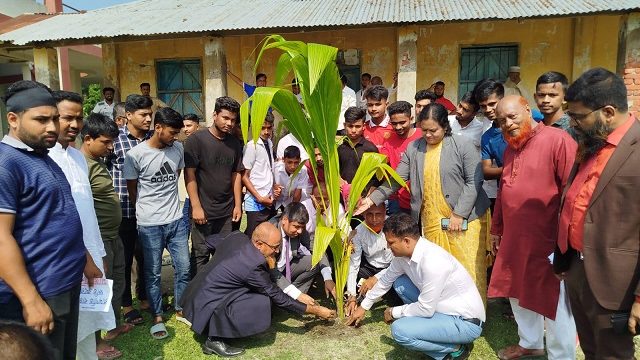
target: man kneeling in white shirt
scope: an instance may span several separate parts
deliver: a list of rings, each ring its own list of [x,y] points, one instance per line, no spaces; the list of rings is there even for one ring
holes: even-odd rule
[[[395,256],[390,265],[372,289],[368,291],[360,306],[349,317],[347,324],[359,325],[374,302],[393,287],[406,305],[387,308],[384,313],[385,322],[391,325],[391,332],[394,340],[404,347],[421,352],[437,360],[448,359],[466,359],[471,351],[473,341],[480,336],[485,319],[484,305],[471,277],[460,263],[445,250],[420,236],[420,228],[409,215],[400,212],[386,219],[383,229],[388,246]]]

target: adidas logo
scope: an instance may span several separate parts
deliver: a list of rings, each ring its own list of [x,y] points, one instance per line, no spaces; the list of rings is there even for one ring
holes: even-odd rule
[[[175,171],[171,168],[170,164],[166,161],[161,168],[160,171],[156,172],[151,180],[152,183],[156,183],[170,181],[174,181],[176,180],[176,176]]]

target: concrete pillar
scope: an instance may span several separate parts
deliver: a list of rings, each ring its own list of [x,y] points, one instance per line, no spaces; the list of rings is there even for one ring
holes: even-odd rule
[[[34,80],[32,74],[33,63],[29,62],[28,63],[24,63],[21,67],[21,69],[23,80]]]
[[[58,63],[58,69],[61,89],[67,91],[74,91],[71,79],[71,69],[69,63],[69,49],[66,47],[56,47]]]
[[[398,29],[398,47],[397,45],[398,73],[397,100],[402,100],[407,101],[413,104],[415,94],[417,90],[417,43],[418,35],[415,26],[403,26]]]
[[[205,39],[204,50],[203,68],[204,78],[204,89],[205,107],[203,116],[206,122],[207,126],[211,125],[216,98],[227,95],[227,70],[226,57],[222,37],[209,37]]]
[[[621,57],[620,62],[623,68],[618,72],[622,74],[626,86],[629,103],[629,110],[637,115],[640,113],[640,13],[632,13],[626,18],[622,19],[619,48],[620,51],[619,56]]]
[[[82,92],[82,79],[80,75],[80,71],[76,69],[72,68],[69,68],[70,84],[70,90],[68,91],[72,91],[81,94]]]
[[[571,79],[575,80],[583,73],[591,68],[591,62],[593,49],[592,49],[596,28],[596,22],[595,17],[591,16],[585,17],[576,17],[574,20],[574,31],[573,54],[573,61]]]
[[[120,83],[118,60],[118,45],[111,43],[102,44],[103,79],[103,87],[111,87],[115,89],[114,100],[119,102],[125,100],[121,98]]]
[[[60,88],[59,75],[57,57],[57,53],[55,49],[47,48],[34,48],[33,51],[36,81],[40,82],[48,86],[53,90],[59,90]]]

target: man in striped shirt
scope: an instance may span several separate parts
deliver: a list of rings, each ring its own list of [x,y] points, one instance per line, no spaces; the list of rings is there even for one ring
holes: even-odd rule
[[[137,274],[143,274],[143,256],[141,246],[137,244],[138,236],[135,212],[135,208],[129,199],[126,183],[123,173],[126,154],[135,146],[149,138],[153,103],[149,97],[132,94],[127,97],[125,104],[125,110],[128,124],[120,130],[119,136],[115,139],[113,155],[108,159],[107,164],[113,180],[115,189],[119,197],[122,210],[122,218],[119,235],[123,242],[125,254],[125,287],[122,304],[125,321],[135,324],[139,324],[143,321],[139,312],[132,307],[131,281],[131,270],[134,254],[137,262]],[[136,282],[136,294],[141,303],[141,307],[148,308],[145,284],[143,276],[139,276]]]

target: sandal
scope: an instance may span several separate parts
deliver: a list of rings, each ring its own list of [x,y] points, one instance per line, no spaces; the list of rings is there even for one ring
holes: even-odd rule
[[[544,349],[526,349],[518,345],[513,345],[500,350],[497,354],[500,360],[512,360],[543,356],[545,355]]]
[[[168,337],[168,332],[164,323],[160,322],[161,323],[157,323],[150,328],[150,333],[153,338],[157,340],[166,339],[164,338]],[[161,332],[165,332],[164,333],[163,335],[156,335]]]
[[[121,351],[112,346],[109,346],[111,347],[105,349],[99,350],[96,351],[97,358],[100,360],[111,360],[119,358],[123,355]]]
[[[107,332],[103,338],[105,340],[110,341],[115,339],[119,336],[123,334],[125,334],[131,331],[135,326],[134,324],[127,322],[126,322],[119,327],[113,330]],[[110,335],[112,333],[115,335]]]
[[[178,312],[177,314],[176,312],[176,320],[180,322],[181,322],[189,327],[193,326],[192,325],[192,323],[187,319],[183,316],[182,312]]]
[[[138,310],[135,309],[128,312],[123,315],[124,317],[125,322],[134,325],[138,325],[143,323],[144,322],[144,318],[143,318]]]

